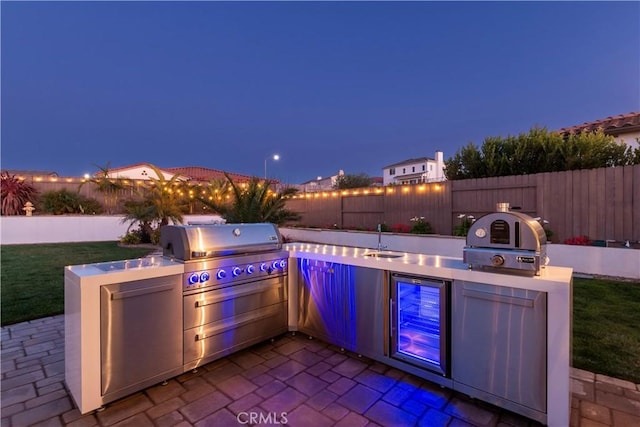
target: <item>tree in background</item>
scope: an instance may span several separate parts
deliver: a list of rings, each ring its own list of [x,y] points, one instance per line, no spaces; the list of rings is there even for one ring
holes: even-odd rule
[[[224,193],[216,192],[210,197],[198,197],[202,203],[224,218],[227,223],[253,223],[268,222],[281,225],[287,222],[300,220],[300,215],[285,208],[286,198],[298,192],[296,188],[288,188],[278,193],[271,191],[271,185],[269,181],[264,182],[256,177],[246,184],[237,184],[231,180],[230,176],[225,173],[230,191],[229,199]]]
[[[195,198],[199,201],[206,200],[210,202],[217,200],[221,200],[222,198],[231,197],[231,187],[228,179],[212,179],[205,185],[199,185],[198,190],[195,194]],[[211,208],[207,204],[203,203],[202,204],[204,211]]]
[[[133,232],[134,236],[128,231],[123,240],[129,243],[158,243],[160,227],[171,223],[183,223],[183,213],[188,207],[188,201],[183,197],[181,189],[185,188],[178,175],[173,175],[170,179],[166,179],[160,170],[153,165],[148,165],[155,173],[156,177],[148,176],[150,183],[137,189],[139,199],[126,201],[124,205],[125,215],[123,222],[130,222],[129,229],[136,224],[140,225],[138,230]]]
[[[537,127],[530,130],[528,134],[522,134],[515,136],[486,138],[479,150],[472,142],[462,148],[452,157],[445,161],[445,176],[450,180],[516,175],[628,165],[640,163],[640,148],[633,149],[622,144],[617,144],[612,136],[605,135],[602,131],[571,134],[564,139],[561,134]]]
[[[23,208],[26,202],[36,202],[37,190],[31,185],[13,175],[9,175],[7,172],[3,172],[0,176],[1,190],[1,211],[2,215],[20,215],[24,214]]]
[[[366,173],[361,173],[356,175],[352,174],[340,175],[337,177],[336,182],[334,186],[335,189],[347,189],[368,187],[372,184],[372,180]]]
[[[96,186],[96,190],[103,195],[104,207],[107,214],[111,214],[115,212],[118,202],[118,198],[119,192],[125,188],[124,180],[120,178],[114,178],[110,177],[110,162],[106,162],[108,163],[103,167],[96,165],[95,166],[99,168],[99,171],[94,178],[88,179],[80,184],[78,191],[87,183],[92,183]]]

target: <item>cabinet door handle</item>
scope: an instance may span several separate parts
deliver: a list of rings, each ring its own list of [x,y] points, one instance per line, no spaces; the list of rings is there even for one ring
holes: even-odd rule
[[[534,307],[534,300],[532,299],[509,296],[489,293],[473,290],[463,289],[462,294],[466,297],[487,300],[487,301],[504,303],[509,304],[517,305],[527,307]]]
[[[111,295],[112,300],[122,299],[144,295],[159,292],[168,291],[174,289],[174,284],[168,284],[166,285],[160,285],[152,286],[134,290],[113,292]]]
[[[396,325],[395,327],[394,310],[394,303],[393,299],[389,299],[389,322],[391,326],[390,335],[393,336],[395,335],[394,330],[395,332]]]

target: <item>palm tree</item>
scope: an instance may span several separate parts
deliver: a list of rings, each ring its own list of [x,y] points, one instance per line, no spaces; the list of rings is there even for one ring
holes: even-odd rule
[[[153,184],[147,188],[148,193],[145,198],[153,205],[156,215],[156,219],[160,226],[169,224],[169,221],[176,223],[182,223],[185,204],[177,190],[178,190],[181,184],[179,173],[167,180],[159,169],[153,165],[149,165],[158,178],[148,177]]]
[[[110,177],[110,162],[106,162],[108,163],[103,167],[96,165],[94,165],[100,169],[96,177],[88,179],[82,182],[78,188],[78,192],[82,187],[82,186],[89,182],[95,184],[97,191],[103,195],[104,201],[104,206],[108,215],[114,212],[118,201],[118,193],[125,188],[124,180],[120,178],[114,178]]]
[[[23,208],[26,202],[34,202],[34,199],[37,195],[37,190],[31,185],[13,175],[9,175],[7,172],[3,172],[0,177],[1,183],[1,211],[2,215],[20,215],[24,213]]]
[[[298,189],[288,188],[278,194],[270,190],[271,182],[254,178],[246,184],[239,185],[232,181],[229,175],[225,173],[232,197],[228,199],[224,195],[219,193],[214,196],[207,198],[199,196],[199,200],[205,205],[222,216],[229,223],[248,223],[269,222],[280,225],[290,221],[298,221],[301,215],[285,208],[286,198],[296,193]]]
[[[140,240],[140,243],[153,243],[154,228],[153,225],[156,218],[154,206],[146,200],[138,201],[129,200],[124,203],[125,215],[122,221],[124,223],[128,221],[130,223],[127,229],[127,233],[128,235],[135,224],[138,224],[139,228],[138,232]]]
[[[125,203],[125,216],[121,222],[130,222],[129,229],[135,224],[139,224],[142,243],[154,242],[154,237],[162,226],[171,223],[183,223],[183,212],[186,206],[183,197],[181,196],[179,175],[173,175],[168,181],[159,169],[153,165],[149,165],[156,175],[157,179],[149,175],[151,183],[138,190],[139,200],[132,200]]]

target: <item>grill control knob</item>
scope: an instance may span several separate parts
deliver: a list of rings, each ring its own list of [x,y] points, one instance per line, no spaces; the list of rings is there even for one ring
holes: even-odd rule
[[[255,270],[255,269],[254,265],[251,264],[246,267],[246,273],[249,274],[253,274]]]
[[[267,270],[267,264],[263,262],[264,263],[261,263],[259,268],[261,272],[266,272]]]
[[[202,272],[199,277],[199,280],[202,284],[210,279],[210,274],[207,272]]]
[[[279,260],[278,262],[277,260],[272,262],[272,268],[273,270],[277,270],[279,267]]]
[[[197,273],[193,273],[188,277],[188,281],[189,285],[193,285],[198,283],[199,279],[199,274]]]
[[[279,262],[279,266],[281,269],[285,269],[286,267],[286,260],[280,260]]]
[[[217,271],[216,277],[219,279],[225,279],[227,274],[225,270],[221,269]]]
[[[505,260],[501,255],[493,255],[495,256],[491,257],[491,264],[494,266],[501,266],[504,264]]]
[[[239,276],[242,272],[242,270],[241,268],[236,266],[236,267],[233,268],[232,271],[233,276],[235,277]]]

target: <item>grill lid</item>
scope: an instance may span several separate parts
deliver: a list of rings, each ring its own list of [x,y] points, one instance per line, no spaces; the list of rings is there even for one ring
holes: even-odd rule
[[[165,256],[184,261],[233,255],[243,253],[252,253],[282,249],[282,238],[276,225],[269,223],[253,223],[251,224],[190,225],[169,225],[161,227],[161,235],[160,242]]]

